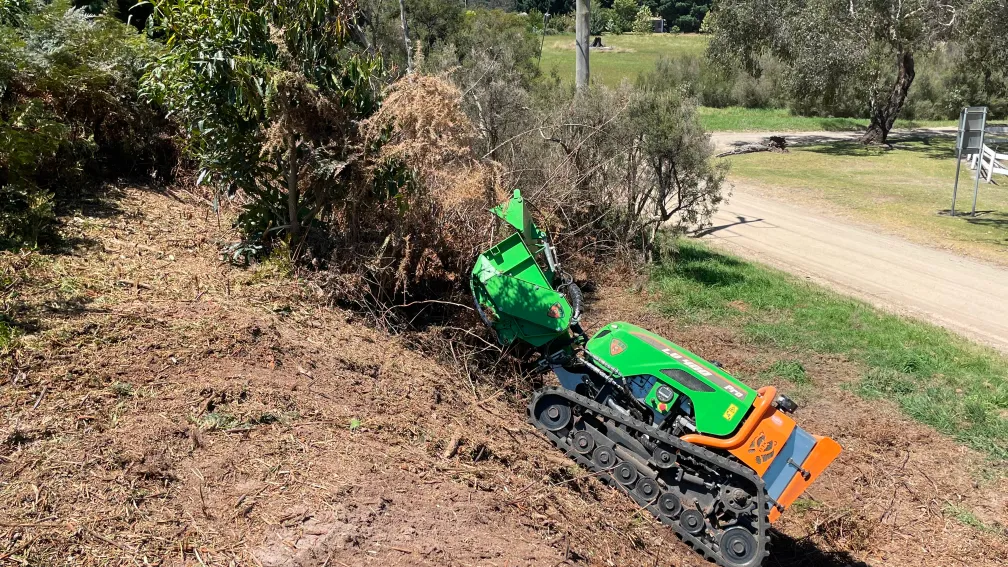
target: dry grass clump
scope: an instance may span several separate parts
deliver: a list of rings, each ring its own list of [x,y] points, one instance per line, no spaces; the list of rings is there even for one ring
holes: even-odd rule
[[[401,162],[412,170],[421,184],[417,193],[429,195],[446,207],[464,206],[468,203],[486,201],[495,202],[499,197],[499,173],[495,164],[480,159],[472,150],[477,131],[461,106],[461,93],[455,85],[439,76],[410,75],[396,82],[391,87],[381,109],[368,122],[368,137],[372,139],[386,138],[377,155],[379,163]]]

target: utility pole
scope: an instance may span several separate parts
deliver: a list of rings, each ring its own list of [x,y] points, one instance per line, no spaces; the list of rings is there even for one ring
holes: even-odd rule
[[[590,0],[576,0],[576,75],[576,87],[579,92],[588,87],[590,74],[589,68],[590,12]]]

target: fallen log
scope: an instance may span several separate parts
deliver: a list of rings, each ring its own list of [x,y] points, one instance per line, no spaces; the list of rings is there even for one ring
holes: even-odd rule
[[[787,152],[787,140],[782,136],[770,136],[760,144],[749,144],[737,147],[729,151],[720,153],[715,156],[719,158],[728,156],[768,151],[777,152]]]

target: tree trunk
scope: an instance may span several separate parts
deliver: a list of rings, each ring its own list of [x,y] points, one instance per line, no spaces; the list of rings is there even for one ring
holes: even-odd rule
[[[407,74],[412,74],[413,70],[411,49],[408,32],[407,22],[405,12],[404,0],[399,0],[399,3],[404,45],[405,45],[407,65]]]
[[[898,72],[896,80],[888,99],[880,102],[872,109],[871,122],[867,132],[862,136],[860,141],[865,144],[886,144],[888,135],[891,130],[896,119],[903,107],[910,87],[915,77],[915,67],[913,53],[908,50],[900,53],[898,60]]]
[[[287,170],[287,181],[289,224],[289,229],[291,237],[291,246],[292,252],[301,239],[301,227],[299,213],[298,162],[297,158],[296,137],[292,128],[288,127],[287,142],[288,149]]]

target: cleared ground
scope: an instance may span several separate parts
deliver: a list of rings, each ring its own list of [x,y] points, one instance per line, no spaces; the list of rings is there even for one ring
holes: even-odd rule
[[[499,382],[430,336],[391,337],[366,326],[357,314],[328,306],[318,286],[289,279],[284,261],[270,261],[246,271],[222,264],[215,258],[219,245],[233,236],[199,198],[129,188],[112,201],[95,203],[67,222],[68,249],[59,254],[2,254],[4,321],[16,321],[1,343],[4,377],[0,394],[0,563],[16,565],[184,565],[188,566],[491,565],[702,565],[697,557],[664,528],[561,456],[525,422],[524,399],[534,385],[519,377]],[[836,437],[845,450],[824,477],[785,515],[773,537],[772,566],[944,565],[1000,566],[1008,562],[1008,542],[998,526],[1008,523],[1004,478],[984,473],[988,457],[903,416],[895,403],[865,400],[845,387],[860,377],[861,367],[834,354],[798,353],[770,344],[758,345],[728,323],[688,320],[648,308],[672,299],[661,293],[630,293],[602,285],[590,298],[587,326],[617,319],[639,322],[724,365],[753,386],[766,382],[804,393],[799,418],[809,430]],[[780,360],[802,362],[805,376],[781,371]]]

